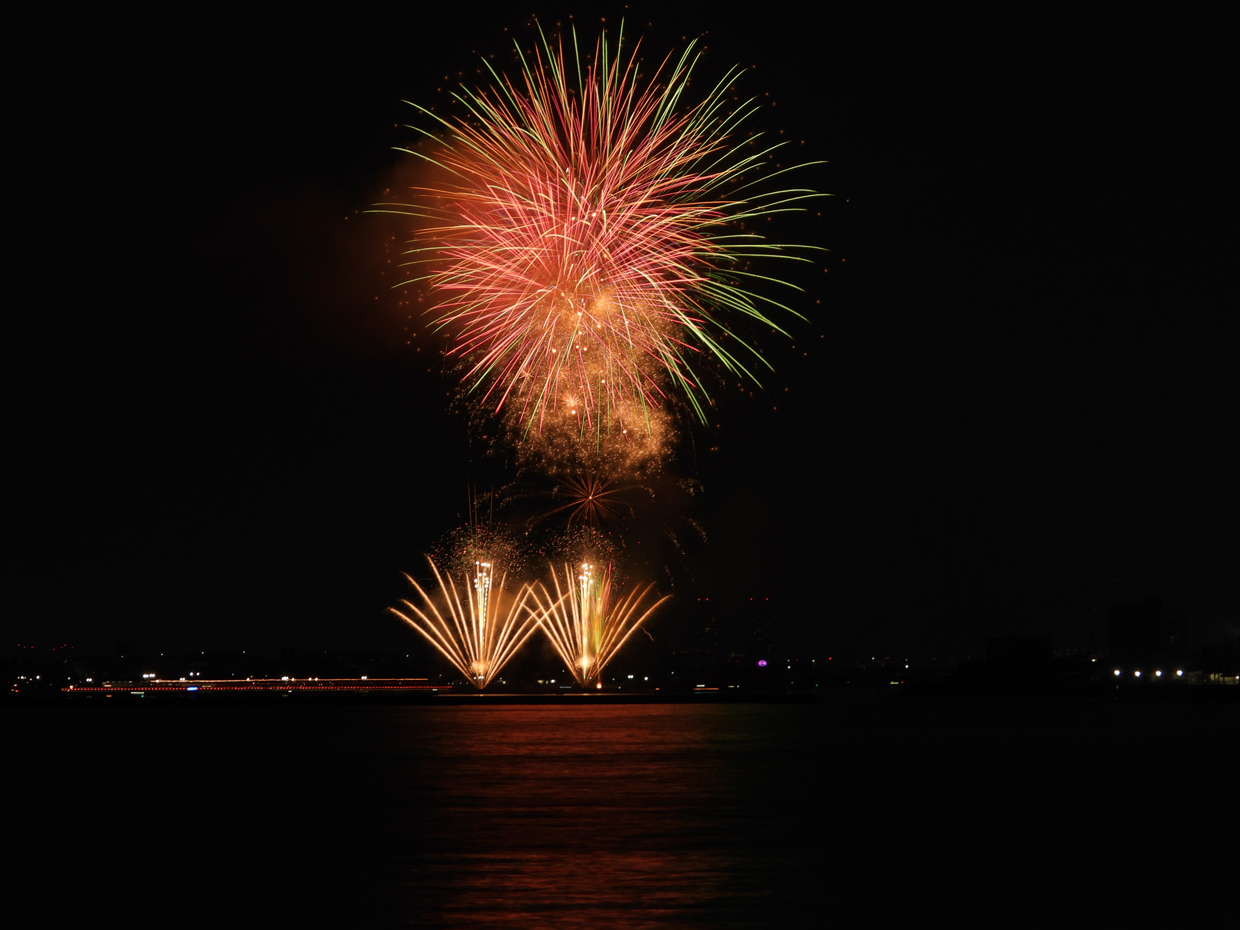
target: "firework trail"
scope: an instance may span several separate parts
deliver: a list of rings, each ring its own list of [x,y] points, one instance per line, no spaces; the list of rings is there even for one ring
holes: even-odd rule
[[[653,585],[639,591],[635,588],[622,598],[617,598],[612,583],[610,566],[604,569],[589,562],[581,562],[575,574],[572,565],[564,564],[564,587],[558,574],[553,568],[554,597],[541,582],[531,593],[538,621],[559,655],[581,686],[586,687],[592,681],[601,686],[601,672],[627,640],[668,596],[663,597],[642,611],[642,606]]]
[[[480,691],[492,681],[511,657],[538,627],[537,618],[526,606],[530,590],[524,586],[514,599],[504,591],[505,576],[501,575],[496,583],[493,563],[479,560],[475,565],[473,580],[466,578],[464,600],[450,576],[445,580],[433,560],[427,557],[437,580],[445,610],[441,611],[432,597],[410,576],[405,576],[421,597],[421,607],[405,599],[401,603],[405,609],[388,608],[423,636]]]
[[[584,57],[573,32],[568,42],[541,37],[541,47],[520,56],[521,70],[513,79],[490,69],[492,87],[456,91],[464,116],[444,118],[412,104],[441,125],[423,149],[404,149],[434,165],[435,184],[413,189],[413,202],[377,207],[419,218],[410,263],[420,269],[408,283],[426,282],[435,294],[434,325],[450,335],[449,355],[461,363],[463,387],[480,406],[500,415],[511,439],[536,446],[544,456],[578,455],[581,450],[609,450],[624,470],[660,458],[672,432],[667,402],[681,400],[702,420],[708,398],[698,371],[706,359],[749,379],[762,356],[730,333],[731,320],[746,317],[778,330],[762,306],[797,313],[750,287],[778,280],[748,270],[752,258],[804,259],[748,230],[755,219],[802,209],[798,202],[819,195],[805,189],[767,190],[754,185],[785,171],[765,171],[776,145],[764,146],[739,131],[756,104],[729,102],[740,70],[734,68],[694,106],[685,93],[700,55],[692,42],[679,58],[667,57],[648,78],[640,73],[637,56],[602,40]]]

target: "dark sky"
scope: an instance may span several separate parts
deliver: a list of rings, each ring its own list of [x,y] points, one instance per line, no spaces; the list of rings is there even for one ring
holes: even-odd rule
[[[710,75],[744,64],[743,91],[765,97],[758,128],[786,132],[798,158],[828,160],[802,179],[835,198],[783,226],[782,237],[831,249],[810,273],[789,340],[759,337],[777,369],[760,392],[721,396],[715,429],[695,431],[675,469],[703,488],[691,512],[709,538],[668,569],[678,598],[776,598],[781,642],[792,652],[978,653],[985,635],[1051,633],[1058,648],[1086,648],[1101,638],[1106,604],[1155,594],[1190,611],[1190,635],[1207,642],[1237,628],[1235,292],[1219,280],[1236,242],[1219,217],[1235,186],[1222,187],[1222,58],[1210,53],[1208,23],[1162,30],[1110,22],[865,18],[826,11],[802,16],[654,11],[654,4],[626,14],[653,54],[704,34]],[[506,63],[513,34],[529,41],[529,16],[474,6],[373,16],[351,6],[326,16],[204,17],[189,28],[122,19],[79,24],[72,38],[27,52],[22,135],[34,153],[40,263],[40,296],[22,309],[11,394],[19,479],[10,525],[17,542],[3,640],[109,652],[120,639],[153,649],[388,648],[402,639],[384,611],[429,544],[464,520],[468,484],[494,475],[447,404],[447,378],[406,340],[405,320],[383,274],[399,221],[362,213],[399,175],[409,99],[432,104],[487,53]],[[591,36],[599,18],[593,6],[575,20]]]

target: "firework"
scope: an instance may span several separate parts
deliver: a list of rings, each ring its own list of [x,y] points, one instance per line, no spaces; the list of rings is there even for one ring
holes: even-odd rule
[[[589,562],[580,562],[575,572],[572,565],[564,564],[563,587],[559,574],[553,569],[554,597],[542,583],[531,590],[537,618],[561,658],[583,688],[593,681],[600,684],[601,672],[627,640],[667,597],[663,597],[643,610],[642,606],[653,585],[639,591],[635,588],[626,597],[618,598],[612,584],[610,565],[604,568]]]
[[[799,201],[820,195],[804,189],[766,190],[760,182],[785,171],[767,171],[774,149],[741,132],[756,104],[730,102],[740,70],[734,68],[695,105],[688,104],[688,85],[700,55],[692,42],[679,58],[667,57],[648,78],[640,72],[637,53],[599,39],[591,55],[583,55],[574,32],[567,43],[541,35],[541,47],[520,56],[521,71],[512,79],[489,68],[493,86],[455,92],[465,115],[445,118],[412,104],[440,124],[423,148],[405,150],[431,163],[435,183],[413,189],[414,202],[377,206],[420,218],[410,253],[416,281],[429,284],[435,296],[434,325],[450,336],[449,354],[461,363],[463,387],[482,407],[500,415],[512,438],[541,447],[541,455],[609,451],[630,466],[658,458],[669,437],[668,401],[679,398],[702,420],[708,398],[699,372],[705,359],[750,379],[762,357],[730,332],[733,320],[746,317],[778,330],[763,306],[798,314],[754,288],[777,280],[748,270],[752,259],[775,257],[806,260],[752,232],[753,220],[800,208]]]
[[[548,476],[528,475],[525,481],[515,481],[502,490],[504,507],[521,508],[528,531],[537,528],[543,531],[529,540],[536,546],[547,539],[547,533],[579,526],[620,529],[636,514],[634,500],[652,494],[644,484],[588,472]],[[550,553],[544,544],[541,554],[556,560],[576,560],[575,554],[564,552]]]
[[[402,619],[425,638],[479,690],[486,687],[537,627],[537,618],[526,606],[529,590],[525,585],[515,597],[504,590],[505,575],[497,577],[491,561],[480,560],[475,563],[472,580],[466,575],[464,586],[465,600],[450,575],[446,580],[433,560],[427,557],[439,587],[439,605],[411,576],[405,575],[421,598],[421,607],[405,599],[401,603],[405,609],[390,608],[391,612]]]
[[[509,577],[520,577],[524,571],[528,548],[521,534],[500,523],[480,522],[474,514],[475,504],[471,501],[470,509],[473,522],[460,526],[441,537],[431,548],[432,560],[449,576],[458,577],[472,574],[480,562],[502,565]]]
[[[534,543],[532,547],[537,554],[552,563],[564,563],[575,564],[586,562],[616,566],[621,558],[623,541],[620,536],[586,523],[577,523],[531,536]],[[617,577],[613,574],[613,582]]]
[[[596,526],[614,522],[623,515],[633,516],[634,506],[625,499],[626,492],[645,490],[639,485],[622,485],[604,480],[588,473],[583,475],[568,476],[554,488],[550,495],[555,503],[541,515],[542,519],[564,516],[569,526],[583,523]]]

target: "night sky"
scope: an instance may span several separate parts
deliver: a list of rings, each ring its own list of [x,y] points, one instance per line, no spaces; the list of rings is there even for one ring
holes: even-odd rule
[[[830,248],[804,275],[790,339],[753,333],[776,368],[759,391],[721,390],[712,426],[686,437],[674,472],[701,483],[692,508],[665,516],[669,526],[690,515],[707,533],[655,578],[680,601],[771,597],[777,604],[777,640],[791,653],[979,654],[986,635],[1051,634],[1056,648],[1103,648],[1107,604],[1157,595],[1188,610],[1190,640],[1212,642],[1237,627],[1235,291],[1218,280],[1234,257],[1235,231],[1222,232],[1222,137],[1223,57],[1184,49],[1209,23],[1163,31],[1108,22],[862,18],[819,12],[807,16],[668,12],[649,6],[625,14],[653,56],[704,34],[708,75],[746,65],[742,91],[767,98],[755,128],[787,134],[796,159],[821,160],[800,181],[835,196],[780,227],[777,237]],[[162,30],[139,18],[80,23],[67,42],[26,51],[21,134],[37,163],[29,228],[39,288],[19,309],[10,375],[12,557],[3,640],[110,653],[122,641],[146,650],[396,649],[413,636],[384,613],[430,544],[465,520],[469,486],[497,473],[447,404],[450,382],[425,335],[410,340],[387,265],[400,220],[362,212],[400,178],[412,101],[434,104],[487,53],[507,64],[513,35],[530,42],[529,14],[471,4],[373,17],[352,6],[329,16],[213,18]],[[597,7],[575,14],[584,36],[597,31]]]

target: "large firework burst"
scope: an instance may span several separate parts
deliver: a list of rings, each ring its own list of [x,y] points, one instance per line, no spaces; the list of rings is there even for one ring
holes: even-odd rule
[[[464,387],[481,406],[500,414],[511,433],[524,441],[537,436],[543,449],[610,447],[638,462],[659,456],[670,428],[666,402],[679,397],[702,419],[707,396],[699,371],[704,358],[751,379],[761,356],[730,333],[733,320],[746,317],[778,329],[762,306],[796,312],[750,286],[776,280],[749,270],[752,258],[796,256],[752,231],[754,219],[799,208],[798,202],[818,194],[803,189],[777,190],[760,183],[784,171],[769,171],[773,149],[740,129],[756,105],[731,101],[739,70],[733,69],[694,105],[687,90],[700,54],[692,42],[678,58],[669,56],[648,76],[641,74],[637,54],[601,39],[584,55],[574,33],[522,54],[520,72],[513,79],[488,67],[494,85],[455,92],[465,114],[446,118],[412,104],[440,125],[423,146],[406,150],[432,164],[433,183],[413,189],[413,202],[378,206],[419,218],[410,260],[435,294],[434,324],[451,336],[450,354],[461,362]]]

